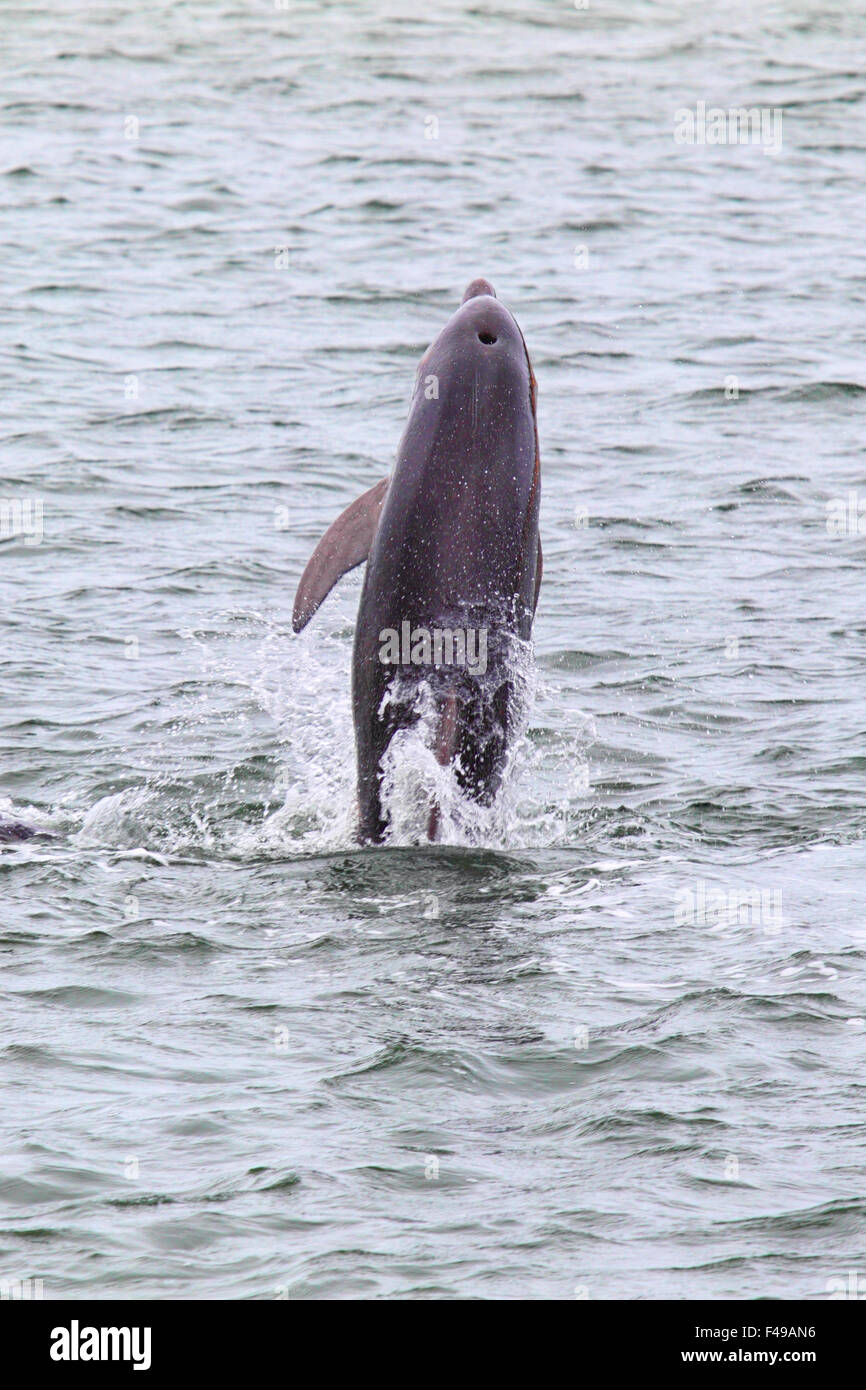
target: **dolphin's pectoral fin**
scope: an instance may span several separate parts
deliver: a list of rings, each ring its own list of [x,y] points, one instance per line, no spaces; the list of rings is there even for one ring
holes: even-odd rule
[[[543,559],[541,541],[539,536],[537,550],[537,562],[535,578],[535,585],[533,605],[533,618],[536,610],[542,577],[543,567]]]
[[[337,581],[346,573],[367,559],[377,527],[389,480],[385,478],[349,505],[325,533],[305,568],[295,597],[293,613],[293,628],[296,633],[303,629]]]

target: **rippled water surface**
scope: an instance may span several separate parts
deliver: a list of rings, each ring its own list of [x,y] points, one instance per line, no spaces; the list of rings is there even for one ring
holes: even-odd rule
[[[58,836],[1,847],[0,1277],[44,1279],[46,1297],[827,1297],[830,1281],[864,1269],[866,968],[864,758],[866,271],[864,252],[864,4],[800,0],[761,5],[533,0],[480,4],[197,2],[0,4],[2,498],[43,517],[38,536],[7,526],[0,545],[3,609],[0,814],[36,822]],[[490,277],[524,329],[539,384],[545,574],[535,631],[536,688],[527,732],[498,821],[423,847],[402,831],[378,851],[355,847],[349,661],[360,576],[345,580],[300,638],[290,634],[291,597],[308,554],[337,511],[389,469],[407,410],[415,364],[475,274]],[[698,103],[778,111],[782,146],[678,144],[675,113]]]

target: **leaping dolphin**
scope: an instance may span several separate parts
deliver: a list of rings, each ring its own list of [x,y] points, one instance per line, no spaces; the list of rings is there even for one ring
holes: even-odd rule
[[[293,628],[300,633],[341,575],[367,560],[355,634],[352,683],[361,842],[381,842],[389,823],[382,804],[383,758],[396,732],[419,720],[419,696],[423,687],[432,703],[432,745],[439,764],[452,764],[460,786],[479,803],[490,804],[496,794],[518,717],[514,663],[516,646],[530,638],[543,569],[538,527],[540,481],[535,380],[522,332],[487,280],[472,280],[461,304],[420,361],[408,420],[392,473],[351,504],[326,532],[304,570],[294,602]],[[433,805],[428,822],[429,839],[437,838],[440,811]]]

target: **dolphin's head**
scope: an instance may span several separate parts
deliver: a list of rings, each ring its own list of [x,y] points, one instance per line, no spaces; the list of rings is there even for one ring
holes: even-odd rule
[[[425,353],[418,368],[417,386],[421,387],[432,376],[449,378],[456,373],[463,379],[470,379],[487,388],[499,388],[509,393],[523,389],[528,391],[533,418],[536,404],[536,384],[522,332],[513,316],[497,298],[492,284],[484,278],[475,278],[467,287],[460,306]]]

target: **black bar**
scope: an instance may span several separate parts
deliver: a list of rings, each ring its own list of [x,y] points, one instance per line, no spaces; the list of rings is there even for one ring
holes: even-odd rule
[[[621,1371],[666,1377],[678,1371],[699,1376],[708,1368],[735,1374],[754,1367],[770,1372],[795,1368],[826,1376],[856,1366],[863,1337],[863,1309],[857,1292],[825,1301],[652,1301],[640,1302],[441,1300],[300,1301],[9,1301],[0,1301],[0,1324],[5,1362],[21,1372],[40,1371],[59,1381],[107,1374],[133,1377],[133,1383],[191,1372],[226,1376],[269,1374],[278,1368],[295,1378],[328,1371],[342,1352],[350,1359],[352,1375],[375,1375],[377,1367],[410,1382],[419,1374],[466,1378],[473,1368],[486,1377],[501,1364],[509,1379],[516,1378],[515,1354],[536,1360],[535,1380],[558,1364],[560,1380],[570,1364],[579,1383],[593,1367],[614,1377]],[[103,1360],[86,1359],[92,1350],[105,1355]]]

